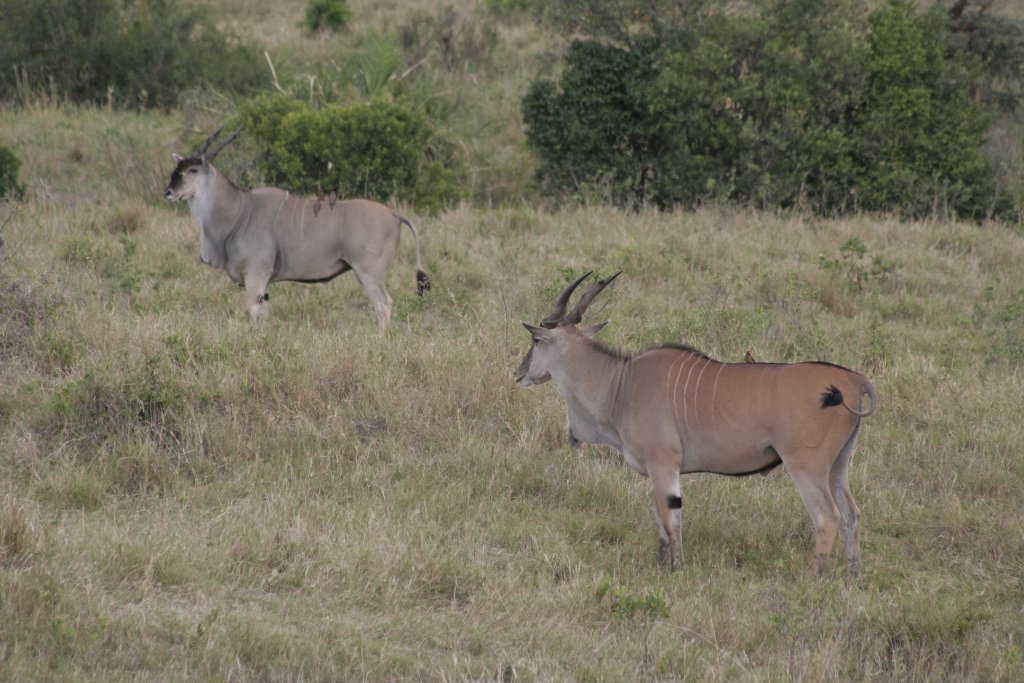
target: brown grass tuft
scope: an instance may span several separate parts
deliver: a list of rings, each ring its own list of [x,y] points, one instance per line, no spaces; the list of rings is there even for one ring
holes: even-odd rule
[[[16,562],[24,562],[31,554],[33,548],[35,531],[25,512],[24,506],[17,501],[11,494],[6,494],[0,504],[0,565],[12,564]]]
[[[107,230],[111,233],[129,235],[141,231],[146,227],[148,218],[148,210],[145,204],[140,201],[130,201],[124,206],[113,210],[107,223]]]

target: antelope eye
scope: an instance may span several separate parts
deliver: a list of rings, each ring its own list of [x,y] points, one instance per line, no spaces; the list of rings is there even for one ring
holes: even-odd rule
[[[537,344],[541,342],[540,338],[534,337],[533,336],[532,340],[534,344]]]
[[[192,174],[194,174],[198,172],[198,169],[194,167],[189,169],[188,169],[187,173]]]

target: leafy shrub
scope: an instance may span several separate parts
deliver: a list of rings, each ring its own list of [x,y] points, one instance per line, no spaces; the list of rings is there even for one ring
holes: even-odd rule
[[[688,21],[660,19],[646,34],[622,36],[606,22],[595,24],[618,39],[611,41],[601,36],[575,41],[565,55],[565,67],[559,82],[543,79],[533,83],[522,103],[528,143],[540,156],[539,178],[548,190],[586,196],[593,186],[602,186],[617,204],[690,204],[714,198],[767,207],[803,206],[827,214],[857,209],[894,210],[916,216],[944,211],[978,218],[998,203],[992,168],[979,151],[988,122],[984,110],[970,95],[977,64],[946,51],[940,18],[896,1],[869,15],[851,0],[777,0],[757,10],[727,11],[697,2]],[[587,5],[590,0],[559,0],[559,6]]]
[[[452,154],[426,122],[425,117],[402,104],[379,101],[349,106],[331,104],[318,108],[286,96],[254,98],[240,106],[237,124],[244,124],[251,139],[262,153],[253,169],[264,181],[300,194],[335,194],[341,198],[361,197],[382,201],[395,197],[433,211],[461,197],[461,189],[456,183],[456,163]]]
[[[851,289],[864,290],[870,282],[885,282],[895,267],[892,262],[879,255],[869,256],[867,247],[858,236],[850,236],[839,248],[840,258],[829,258],[823,254],[819,254],[819,266],[826,272],[834,274],[842,278]]]
[[[310,0],[307,6],[304,23],[306,28],[312,32],[323,30],[340,31],[346,27],[352,16],[352,12],[348,5],[347,0]]]
[[[529,127],[528,142],[542,157],[538,176],[543,184],[569,185],[579,192],[586,186],[604,185],[615,203],[642,202],[651,197],[647,182],[659,172],[659,157],[668,144],[657,137],[657,125],[647,105],[646,89],[650,87],[656,75],[653,62],[654,44],[645,44],[631,50],[596,41],[575,41],[567,51],[565,71],[558,88],[552,81],[542,80],[532,85],[523,102],[524,121]]]
[[[244,92],[253,88],[262,77],[263,63],[255,49],[218,30],[199,7],[166,0],[0,0],[0,92],[0,97],[12,97],[21,87],[45,87],[76,102],[114,102],[120,105],[167,108],[176,105],[182,90],[208,83],[220,91]]]
[[[979,150],[989,119],[982,105],[970,96],[970,86],[977,73],[968,61],[947,59],[938,15],[917,16],[908,5],[896,3],[871,17],[866,62],[867,86],[854,122],[856,130],[851,152],[856,164],[858,203],[868,209],[899,207],[917,216],[947,205],[972,216],[981,216],[992,199],[994,174]]]
[[[18,181],[18,172],[22,161],[16,156],[14,152],[4,145],[0,144],[0,199],[21,199],[24,194],[24,188]]]

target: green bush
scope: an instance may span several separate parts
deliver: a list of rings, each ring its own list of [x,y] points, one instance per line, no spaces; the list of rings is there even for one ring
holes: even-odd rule
[[[981,103],[971,98],[970,87],[978,73],[967,60],[947,60],[939,15],[916,15],[910,6],[894,2],[886,9],[871,16],[865,71],[868,78],[864,95],[854,119],[855,131],[851,153],[856,162],[856,187],[860,206],[870,209],[897,208],[917,216],[948,207],[971,216],[981,216],[993,200],[994,182],[992,169],[979,151],[990,118]]]
[[[598,185],[615,204],[668,206],[720,199],[763,207],[803,207],[827,214],[863,209],[918,216],[944,212],[979,218],[999,204],[991,166],[980,152],[988,120],[981,105],[970,97],[978,65],[947,50],[940,18],[896,1],[869,15],[853,0],[776,0],[757,9],[735,12],[697,4],[688,21],[658,22],[647,34],[612,41],[602,36],[575,41],[567,51],[560,81],[535,81],[522,102],[528,142],[540,159],[538,175],[547,190],[586,196]],[[561,0],[562,5],[585,4],[587,0]]]
[[[0,199],[21,199],[24,194],[24,188],[18,181],[18,173],[21,163],[20,159],[15,154],[15,153],[4,145],[0,145]]]
[[[263,76],[264,65],[257,51],[217,29],[200,8],[167,0],[0,0],[0,97],[11,98],[22,88],[44,88],[76,102],[113,103],[124,106],[169,108],[177,104],[183,90],[208,83],[220,91],[245,92],[254,88]]]
[[[310,0],[307,6],[304,24],[309,31],[314,32],[322,30],[339,31],[344,30],[352,16],[352,12],[348,5],[347,0]]]
[[[457,165],[451,149],[442,142],[423,116],[400,103],[377,101],[349,106],[330,104],[316,108],[296,99],[278,95],[250,100],[240,107],[237,123],[245,126],[251,140],[261,152],[253,170],[263,181],[300,194],[335,194],[340,198],[360,197],[383,202],[392,197],[431,212],[458,199],[463,193],[456,180]]]
[[[575,41],[565,56],[565,70],[559,85],[543,79],[532,85],[523,102],[524,120],[529,127],[528,142],[540,155],[539,179],[544,185],[569,186],[578,191],[595,186],[606,191],[616,204],[641,203],[650,198],[649,182],[660,171],[659,160],[669,141],[658,139],[658,126],[647,105],[647,91],[656,77],[653,60],[655,44],[650,43],[631,50],[596,41]]]

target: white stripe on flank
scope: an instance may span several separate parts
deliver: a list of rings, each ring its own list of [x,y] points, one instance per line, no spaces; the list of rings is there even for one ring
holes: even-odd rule
[[[722,363],[719,367],[719,369],[715,376],[711,401],[711,418],[716,441],[720,442],[721,441],[718,428],[717,420],[715,416],[716,395],[719,377],[726,364]]]
[[[688,373],[686,385],[684,385],[683,396],[683,410],[684,420],[686,424],[687,433],[691,432],[690,431],[686,401],[686,395],[692,372],[697,363],[695,361],[690,367],[690,369]],[[693,353],[693,357],[699,360],[699,356],[695,353]]]
[[[698,378],[695,386],[694,401],[695,420],[698,424],[698,428],[700,427],[699,414],[699,388],[702,376],[709,364],[710,366],[711,358],[707,359],[705,364],[698,375]]]
[[[679,417],[678,398],[678,383],[681,377],[682,371],[687,361],[693,360],[693,356],[687,354],[682,357],[673,390],[673,398],[674,420],[678,431],[679,426],[678,417]],[[685,414],[685,395],[684,397],[684,416]]]
[[[280,225],[280,216],[283,209],[290,196],[290,193],[286,191],[281,203],[278,208],[276,216],[274,225]]]
[[[670,368],[666,376],[666,380],[665,391],[667,395],[669,391],[669,384],[671,380],[671,374],[677,362],[681,362],[685,358],[681,357],[677,360],[673,360],[670,366]],[[678,375],[676,381],[678,383]]]

